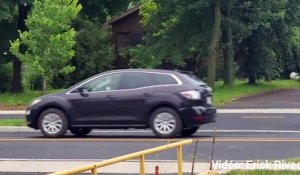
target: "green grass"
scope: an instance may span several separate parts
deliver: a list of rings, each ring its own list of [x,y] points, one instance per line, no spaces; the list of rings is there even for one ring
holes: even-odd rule
[[[296,158],[290,158],[286,159],[286,163],[287,162],[300,163],[300,158],[298,157],[294,157]]]
[[[26,123],[25,119],[0,119],[0,126],[25,126],[26,124]]]
[[[300,173],[300,171],[286,170],[235,170],[233,171],[232,171],[228,173],[225,174],[227,175],[299,175]]]
[[[40,91],[26,91],[26,92],[18,94],[8,93],[4,93],[0,94],[0,104],[5,105],[27,105],[31,103],[34,99],[40,96],[42,96],[42,92]],[[47,90],[48,94],[64,91],[61,89],[57,90]]]
[[[266,82],[262,81],[258,82],[257,85],[249,86],[246,81],[236,80],[234,86],[232,87],[225,87],[223,86],[223,82],[217,82],[216,87],[214,91],[214,103],[217,107],[223,106],[228,103],[233,99],[258,93],[267,92],[282,89],[290,89],[300,87],[300,83],[299,81],[291,80],[274,80],[270,82]]]

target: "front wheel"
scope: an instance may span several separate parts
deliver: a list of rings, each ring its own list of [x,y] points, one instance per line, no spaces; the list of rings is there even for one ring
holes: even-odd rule
[[[182,122],[178,114],[175,110],[172,109],[167,107],[163,107],[156,110],[152,113],[150,120],[150,125],[153,131],[157,136],[165,138],[175,137],[181,132],[182,128]]]
[[[76,136],[81,137],[86,135],[90,133],[92,129],[88,128],[70,128],[70,132]]]
[[[197,131],[199,127],[191,127],[189,128],[185,128],[181,131],[180,135],[181,133],[181,136],[187,137],[192,135],[197,132]]]
[[[38,125],[41,130],[42,134],[46,137],[55,138],[64,136],[68,128],[68,121],[65,115],[61,110],[54,108],[50,108],[45,110],[41,113],[41,114],[39,118]]]

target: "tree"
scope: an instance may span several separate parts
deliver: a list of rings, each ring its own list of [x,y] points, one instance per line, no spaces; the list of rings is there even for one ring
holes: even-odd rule
[[[46,88],[46,80],[50,80],[56,72],[61,72],[68,73],[74,70],[74,67],[66,66],[69,60],[74,56],[74,52],[72,49],[75,43],[74,39],[76,32],[70,25],[72,20],[74,20],[81,9],[81,6],[79,5],[77,0],[49,0],[41,1],[35,0],[32,12],[26,22],[26,26],[28,27],[28,31],[22,32],[20,34],[20,38],[11,43],[10,51],[26,64],[31,69],[37,72],[44,78],[43,92]],[[25,47],[25,52],[21,51],[22,47]]]
[[[103,0],[99,1],[95,0],[79,0],[79,1],[83,7],[83,9],[79,14],[76,20],[72,24],[76,31],[77,31],[75,48],[75,54],[71,61],[70,60],[71,65],[75,67],[75,71],[67,75],[63,75],[59,74],[55,77],[55,81],[53,81],[52,86],[57,88],[66,87],[93,75],[113,68],[113,64],[115,57],[113,50],[113,46],[111,42],[111,34],[108,27],[106,22],[113,16],[122,14],[127,10],[128,6],[131,6],[137,3],[139,1],[125,0],[119,1]]]
[[[218,48],[220,35],[220,11],[221,1],[214,1],[217,3],[213,3],[209,0],[200,0],[192,1],[184,0],[175,2],[170,0],[166,1],[147,0],[143,2],[140,13],[143,17],[142,23],[148,32],[145,38],[146,44],[145,46],[139,46],[136,48],[130,49],[131,57],[132,55],[131,64],[137,67],[159,67],[162,63],[167,62],[177,65],[182,66],[191,60],[199,64],[197,67],[201,66],[198,62],[203,62],[204,58],[207,58],[209,71],[209,82],[211,86],[213,86],[215,73],[215,56]]]
[[[25,29],[25,20],[27,16],[27,14],[30,9],[32,0],[0,0],[0,25],[2,36],[0,36],[0,50],[1,56],[3,52],[7,53],[8,51],[9,45],[9,41],[15,39],[17,34],[17,30],[24,31]],[[22,92],[23,88],[22,89],[21,78],[21,61],[14,56],[9,54],[5,54],[6,61],[8,61],[12,60],[13,62],[13,72],[11,90],[13,92]]]
[[[213,14],[212,14],[214,19],[211,36],[210,41],[208,48],[208,65],[207,71],[208,69],[207,75],[208,85],[214,88],[215,84],[216,72],[216,67],[217,53],[219,49],[219,42],[221,34],[221,0],[215,0],[215,2],[211,5],[213,8]]]
[[[77,31],[75,48],[75,53],[74,57],[70,61],[71,65],[75,67],[75,71],[66,76],[57,75],[56,80],[59,80],[53,82],[53,87],[66,87],[71,85],[95,74],[101,72],[111,69],[114,61],[113,48],[111,44],[111,34],[107,26],[99,24],[98,22],[90,20],[83,15],[79,15],[77,19],[72,23],[76,31]]]
[[[239,20],[239,23],[246,28],[243,37],[235,38],[235,44],[237,49],[235,54],[237,55],[237,61],[239,65],[239,73],[248,76],[248,84],[256,84],[256,82],[260,77],[264,77],[266,81],[270,81],[273,78],[278,76],[281,70],[280,59],[276,53],[276,44],[279,38],[275,31],[276,26],[278,21],[283,20],[285,17],[287,8],[286,7],[288,0],[270,0],[260,1],[261,0],[250,1],[246,0],[236,1],[235,8],[232,15],[235,19]]]
[[[223,66],[224,75],[223,80],[224,78],[224,85],[228,87],[232,86],[234,82],[234,54],[233,41],[232,30],[233,20],[231,15],[232,7],[234,4],[233,0],[227,0],[225,4],[224,17],[225,20],[222,22],[224,23],[222,27],[223,28],[223,32],[224,44],[225,44],[224,49],[224,68]]]

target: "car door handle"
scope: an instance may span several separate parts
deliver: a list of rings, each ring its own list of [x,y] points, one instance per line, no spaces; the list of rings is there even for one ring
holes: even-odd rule
[[[143,96],[146,97],[151,97],[152,95],[148,93],[144,93]]]
[[[114,97],[110,95],[108,95],[104,98],[107,100],[111,100],[115,98]]]

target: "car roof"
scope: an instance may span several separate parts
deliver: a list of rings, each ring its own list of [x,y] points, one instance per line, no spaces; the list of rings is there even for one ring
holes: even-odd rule
[[[113,70],[104,72],[102,73],[107,73],[122,72],[147,72],[162,73],[170,73],[175,74],[181,71],[172,70],[156,69],[115,69],[117,70]]]

